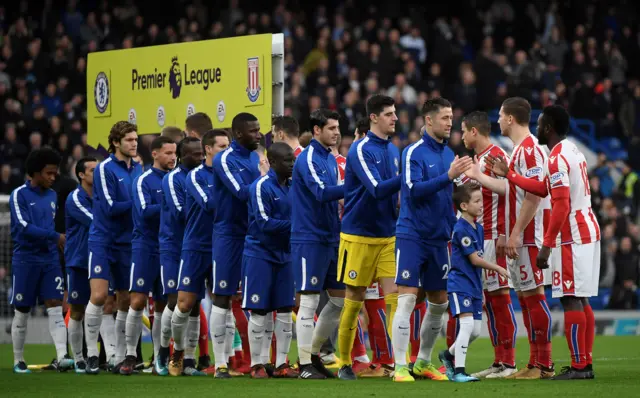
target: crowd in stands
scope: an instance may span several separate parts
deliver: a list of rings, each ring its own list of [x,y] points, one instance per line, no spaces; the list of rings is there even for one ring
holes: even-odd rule
[[[452,101],[456,120],[449,144],[457,154],[466,152],[460,134],[460,118],[472,110],[495,110],[507,96],[524,96],[538,109],[554,103],[567,107],[573,117],[593,120],[598,137],[617,137],[630,148],[640,147],[640,36],[637,11],[631,2],[553,1],[460,0],[453,8],[448,3],[416,2],[379,4],[353,0],[322,2],[285,1],[257,2],[233,0],[222,6],[213,6],[201,0],[175,2],[158,11],[158,2],[97,0],[88,2],[64,1],[31,2],[24,0],[0,6],[0,194],[8,194],[24,181],[24,160],[28,152],[47,144],[57,149],[65,158],[61,173],[70,175],[74,162],[91,150],[86,145],[86,78],[87,54],[91,52],[254,34],[283,32],[285,36],[285,113],[297,117],[303,130],[308,127],[309,112],[322,106],[341,112],[342,154],[348,150],[357,120],[365,115],[364,103],[369,94],[383,92],[395,98],[399,118],[394,142],[400,149],[419,139],[423,122],[419,110],[426,99],[442,95]],[[622,308],[637,307],[637,286],[639,282],[640,230],[638,219],[640,196],[636,161],[612,162],[602,156],[591,171],[592,197],[603,231],[601,286],[613,287],[612,305]]]

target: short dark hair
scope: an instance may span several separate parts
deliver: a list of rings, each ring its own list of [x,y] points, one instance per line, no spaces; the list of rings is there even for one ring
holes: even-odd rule
[[[313,111],[310,115],[310,128],[312,129],[312,133],[315,126],[317,126],[321,129],[327,125],[329,119],[333,119],[339,121],[340,117],[339,113],[325,108],[321,108]]]
[[[168,126],[164,128],[163,127],[161,134],[161,136],[171,138],[175,143],[179,143],[185,136],[185,132],[181,129],[175,126]]]
[[[525,99],[521,97],[510,97],[505,100],[502,104],[503,112],[507,115],[513,116],[516,121],[519,125],[527,126],[529,124],[531,117],[531,106],[529,102]]]
[[[178,163],[179,163],[181,158],[184,156],[183,152],[185,147],[190,143],[195,142],[200,142],[200,139],[193,137],[186,137],[180,141],[177,147],[177,153]]]
[[[175,141],[169,137],[165,136],[158,136],[153,140],[151,144],[150,149],[152,151],[160,149],[166,144],[175,144]]]
[[[213,128],[212,122],[210,117],[206,113],[202,112],[197,112],[187,117],[185,123],[187,131],[195,131],[201,138],[205,133]]]
[[[257,117],[250,113],[245,112],[241,112],[234,117],[232,121],[232,133],[237,137],[237,132],[243,129],[246,123],[251,122],[258,121]]]
[[[294,117],[290,116],[277,116],[273,121],[273,131],[283,131],[288,137],[293,138],[298,138],[300,134],[299,125],[298,121]]]
[[[86,163],[93,162],[98,162],[97,158],[89,156],[85,156],[77,161],[75,168],[75,174],[78,181],[80,181],[80,173],[85,173],[86,171]]]
[[[369,118],[363,118],[365,117],[358,119],[356,123],[356,128],[359,134],[365,134],[369,131],[370,127],[370,122]]]
[[[366,107],[367,117],[373,114],[379,115],[383,111],[385,107],[394,106],[395,102],[393,98],[385,95],[378,94],[374,94],[368,99],[366,103]]]
[[[474,111],[463,117],[462,122],[466,125],[467,129],[476,128],[481,135],[485,136],[489,136],[491,129],[491,123],[488,116],[487,112],[478,111]]]
[[[28,176],[33,177],[34,174],[42,171],[46,166],[51,165],[55,165],[59,167],[62,159],[59,153],[53,149],[48,147],[42,147],[42,148],[31,151],[27,157],[26,162],[26,171]]]
[[[267,151],[266,155],[267,159],[270,163],[274,163],[277,158],[284,157],[286,153],[294,151],[287,143],[281,142],[276,142],[271,145]]]
[[[544,108],[543,113],[545,121],[551,126],[557,135],[563,137],[567,135],[569,131],[570,123],[570,115],[564,107],[557,105],[552,105]]]
[[[216,137],[222,136],[223,137],[227,137],[231,141],[228,131],[223,129],[213,129],[206,132],[202,138],[202,150],[205,151],[205,146],[215,146]]]
[[[472,193],[481,189],[480,185],[475,183],[467,183],[462,185],[457,186],[453,194],[453,200],[454,204],[459,211],[462,211],[461,204],[463,203],[467,203],[470,201]]]
[[[422,105],[421,113],[423,117],[430,113],[434,112],[438,112],[441,108],[452,108],[451,102],[444,98],[440,97],[429,99]]]
[[[299,141],[300,145],[304,148],[306,148],[310,143],[310,142],[313,138],[313,134],[309,131],[304,131],[300,136]]]
[[[112,127],[109,134],[108,138],[109,146],[108,151],[111,153],[115,153],[115,147],[114,142],[119,142],[129,133],[137,131],[137,126],[127,121],[117,121]]]

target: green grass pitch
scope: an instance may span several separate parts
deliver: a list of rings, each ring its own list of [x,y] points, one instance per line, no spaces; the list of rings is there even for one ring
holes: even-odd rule
[[[71,372],[59,373],[48,371],[37,372],[27,375],[17,375],[12,372],[12,349],[10,345],[0,345],[0,397],[101,397],[118,398],[142,396],[147,397],[263,397],[278,398],[301,397],[305,398],[318,397],[451,397],[455,394],[462,397],[548,397],[579,397],[586,398],[609,397],[640,397],[640,337],[624,337],[597,337],[594,346],[594,368],[597,379],[563,382],[541,381],[484,380],[478,383],[459,383],[419,380],[414,383],[394,383],[389,379],[361,379],[354,382],[344,382],[337,380],[304,381],[300,380],[252,380],[247,376],[230,380],[215,380],[211,377],[160,377],[144,374],[127,377],[102,373],[97,376],[77,375]],[[482,369],[490,364],[493,358],[490,342],[485,338],[475,342],[470,346],[467,361],[467,368],[470,373]],[[56,355],[53,345],[28,345],[25,350],[25,357],[28,364],[46,364]],[[554,357],[557,370],[569,364],[568,350],[564,338],[553,339]],[[527,340],[519,339],[517,345],[518,366],[524,366],[528,355]],[[151,345],[144,345],[145,359],[151,355]],[[297,358],[294,341],[290,357]],[[444,348],[444,339],[440,339],[437,350]]]

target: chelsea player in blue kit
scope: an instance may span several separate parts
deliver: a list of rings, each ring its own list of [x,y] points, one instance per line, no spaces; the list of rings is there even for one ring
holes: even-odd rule
[[[410,382],[415,380],[407,369],[406,353],[410,338],[410,320],[419,292],[425,291],[428,302],[427,310],[420,329],[420,349],[413,370],[414,374],[434,380],[447,380],[431,362],[432,351],[443,324],[443,316],[448,307],[446,289],[449,258],[448,244],[456,220],[452,203],[453,181],[473,163],[468,156],[459,159],[448,146],[446,140],[449,136],[453,120],[452,104],[444,98],[434,98],[425,102],[422,111],[425,122],[425,129],[420,140],[406,148],[402,155],[402,172],[401,204],[396,233],[396,268],[395,281],[398,286],[398,308],[394,318],[392,338],[396,363],[395,382]]]
[[[213,225],[213,268],[211,284],[213,299],[210,320],[210,332],[212,336],[216,369],[227,370],[227,347],[231,347],[235,333],[234,319],[231,310],[231,297],[237,293],[240,284],[244,243],[248,225],[248,216],[247,203],[249,196],[249,186],[260,177],[259,162],[259,155],[255,152],[262,136],[258,119],[250,113],[240,113],[232,119],[232,132],[235,138],[229,148],[215,157],[213,163],[213,195],[217,208]]]
[[[230,145],[227,131],[217,129],[206,132],[202,139],[202,147],[205,153],[205,159],[200,165],[189,172],[185,181],[185,230],[183,240],[180,266],[178,272],[178,301],[171,318],[171,328],[174,341],[174,351],[167,371],[173,376],[186,375],[205,375],[195,369],[195,351],[199,336],[200,301],[206,296],[206,280],[211,276],[212,256],[212,225],[218,206],[213,195],[213,170],[212,166],[214,157]],[[227,369],[216,368],[216,377],[230,377]]]
[[[339,185],[338,165],[331,151],[331,147],[336,145],[339,134],[339,113],[325,109],[319,109],[311,113],[310,120],[314,137],[308,146],[299,155],[294,167],[291,191],[292,211],[291,231],[292,251],[292,263],[296,281],[296,290],[300,295],[296,326],[297,340],[302,379],[323,379],[334,375],[325,368],[318,353],[322,345],[334,332],[338,324],[344,300],[344,284],[337,280],[337,265],[340,225],[338,201],[344,197],[344,185]],[[326,289],[329,295],[329,300],[322,310],[315,325],[314,319],[320,300],[320,293]]]
[[[62,303],[64,291],[64,280],[59,261],[58,248],[63,249],[66,241],[65,235],[55,232],[54,220],[57,208],[57,195],[51,188],[56,177],[61,159],[60,155],[52,149],[43,148],[31,152],[26,160],[26,171],[29,178],[26,183],[15,189],[10,196],[11,236],[13,243],[12,268],[12,294],[10,302],[15,309],[11,330],[14,358],[14,373],[30,373],[23,356],[29,314],[37,299],[43,300],[48,314],[49,330],[55,344],[57,353],[57,369],[66,370],[73,366],[73,361],[67,357],[67,332],[62,314]]]
[[[115,372],[126,356],[125,324],[129,306],[129,285],[131,262],[131,246],[133,223],[131,212],[133,204],[132,197],[132,181],[142,173],[141,165],[131,159],[136,156],[138,143],[137,126],[125,121],[119,121],[111,128],[108,139],[110,156],[99,164],[94,172],[93,221],[90,228],[88,244],[89,254],[89,276],[91,288],[91,296],[85,312],[85,338],[87,346],[87,374],[97,374],[99,370],[97,341],[103,319],[103,310],[109,291],[109,283],[112,282],[117,294],[116,298],[118,311],[115,323]]]
[[[75,173],[80,185],[66,198],[65,210],[65,229],[67,240],[64,251],[66,267],[68,291],[68,296],[67,300],[70,307],[70,314],[68,326],[68,338],[74,358],[76,373],[84,373],[86,369],[86,363],[83,353],[83,340],[84,336],[82,323],[85,309],[90,297],[90,286],[88,276],[88,241],[89,229],[93,219],[92,209],[93,181],[93,173],[97,165],[97,158],[85,157],[76,162]]]
[[[125,361],[120,368],[120,374],[129,375],[133,373],[137,359],[136,350],[142,330],[142,316],[148,300],[150,291],[153,295],[155,308],[159,312],[163,311],[166,301],[162,291],[159,249],[160,212],[162,204],[162,180],[169,170],[174,168],[176,160],[176,143],[168,137],[157,137],[152,142],[150,147],[153,160],[153,166],[133,181],[133,209],[132,260],[129,289],[130,295],[130,303],[126,323],[126,341],[127,349]],[[160,336],[161,320],[157,319],[152,328],[152,338],[154,349],[154,358],[158,356],[158,352],[160,345]]]
[[[452,254],[451,269],[448,275],[447,284],[447,290],[451,307],[451,314],[457,319],[458,327],[458,334],[453,345],[439,354],[440,359],[446,367],[448,379],[455,382],[464,382],[479,381],[477,377],[470,376],[466,373],[465,366],[468,345],[479,336],[482,322],[483,298],[482,269],[495,271],[507,280],[509,274],[506,269],[495,264],[491,264],[482,258],[484,245],[484,231],[482,226],[474,221],[482,212],[482,195],[480,185],[469,183],[458,187],[453,195],[454,202],[461,215],[454,227],[452,239]]]
[[[248,230],[244,246],[242,270],[242,308],[251,312],[248,330],[251,356],[251,377],[256,378],[268,378],[265,365],[262,361],[262,347],[265,336],[265,318],[271,315],[271,311],[277,311],[275,324],[276,346],[276,367],[273,377],[290,378],[298,378],[298,373],[290,367],[286,360],[292,338],[292,313],[295,292],[293,271],[290,259],[291,207],[289,188],[295,157],[292,148],[283,142],[273,143],[268,151],[267,156],[271,168],[267,173],[252,184],[249,189],[248,216]]]
[[[193,137],[185,137],[177,146],[178,166],[162,179],[162,188],[163,192],[159,238],[160,248],[160,271],[163,293],[166,297],[167,303],[162,314],[156,309],[154,324],[158,322],[161,326],[160,348],[154,362],[155,374],[164,375],[168,373],[167,366],[170,351],[169,347],[172,334],[171,327],[171,321],[177,302],[179,268],[187,214],[185,185],[188,172],[202,164],[203,150],[200,139]]]

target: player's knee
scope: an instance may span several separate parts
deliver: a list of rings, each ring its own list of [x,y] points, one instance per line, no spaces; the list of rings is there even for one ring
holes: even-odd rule
[[[259,316],[264,317],[269,313],[271,312],[266,310],[260,309],[262,310],[251,310],[251,313],[252,315],[255,314]]]
[[[408,314],[412,313],[415,307],[417,299],[416,295],[412,294],[400,294],[398,297],[398,304],[397,309],[398,313]]]
[[[214,293],[212,302],[214,306],[219,307],[219,308],[230,309],[231,300],[231,296],[225,296],[215,295]]]
[[[437,303],[431,302],[429,299],[427,306],[427,311],[432,315],[438,315],[436,316],[442,315],[447,311],[448,307],[448,300],[443,303]]]
[[[45,302],[44,303],[46,308],[61,307],[63,304],[62,300],[56,299],[52,299],[50,300],[45,300]]]
[[[569,296],[565,296],[565,297],[560,298],[561,303],[563,307],[564,311],[581,311],[583,310],[583,306],[582,299],[578,297]]]
[[[318,307],[320,299],[320,295],[318,294],[302,294],[300,298],[300,308],[315,311]]]
[[[30,312],[31,308],[32,307],[15,307],[15,311],[25,314],[28,314]]]
[[[143,310],[146,305],[146,298],[144,294],[131,294],[130,299],[130,306],[132,310],[138,311]]]
[[[76,321],[80,321],[83,319],[85,310],[84,306],[80,305],[71,305],[70,308],[70,318]]]
[[[446,304],[448,303],[448,299],[447,292],[445,291],[428,291],[427,293],[426,291],[426,296],[429,303],[429,304],[433,303],[438,304]]]
[[[179,295],[177,299],[177,302],[176,307],[183,313],[188,312],[190,313],[195,303],[195,298],[190,295]]]
[[[177,303],[177,295],[170,295],[169,298],[168,296],[167,305],[171,311],[174,311],[175,307]]]
[[[200,300],[196,300],[193,305],[191,309],[190,316],[193,317],[198,317],[200,314]]]
[[[276,313],[279,314],[287,314],[292,313],[293,309],[292,307],[283,307],[285,308],[280,308],[276,310]]]

